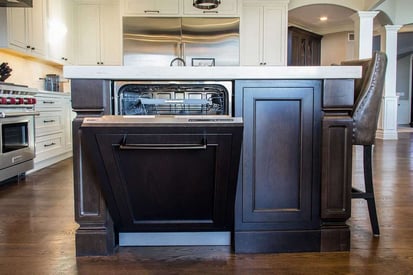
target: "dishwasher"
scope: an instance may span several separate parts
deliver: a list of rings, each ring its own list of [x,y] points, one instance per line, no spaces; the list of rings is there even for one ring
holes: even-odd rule
[[[207,232],[211,234],[224,232],[228,242],[234,225],[234,207],[243,132],[243,118],[231,116],[232,83],[144,83],[124,82],[114,82],[113,105],[113,115],[85,118],[81,127],[81,141],[86,154],[93,162],[103,195],[119,236],[120,245],[139,245],[130,240],[137,234],[146,234],[144,239],[148,240],[148,234],[165,233],[173,234]],[[158,234],[153,238],[158,240],[162,237]]]

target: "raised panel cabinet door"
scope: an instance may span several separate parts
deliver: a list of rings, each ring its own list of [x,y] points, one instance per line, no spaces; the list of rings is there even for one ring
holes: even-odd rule
[[[265,6],[263,12],[263,59],[264,65],[286,65],[287,43],[287,28],[286,11],[284,6]]]
[[[77,45],[76,49],[77,57],[77,65],[98,65],[98,62],[100,62],[100,23],[99,6],[97,5],[79,4],[76,8],[77,35]]]
[[[74,64],[74,29],[73,25],[74,7],[72,0],[49,0],[47,6],[48,42],[48,57],[54,61],[61,64]]]
[[[240,57],[241,65],[248,66],[260,65],[262,61],[262,14],[263,8],[260,6],[244,4],[243,8],[241,24],[241,36],[240,43],[241,47],[240,51],[241,53]]]
[[[26,21],[27,20],[26,13],[27,12],[25,8],[11,8],[7,9],[7,13],[9,33],[9,43],[12,47],[14,46],[26,52],[28,44],[27,38]]]
[[[320,119],[313,109],[320,109],[320,83],[316,81],[282,81],[248,82],[244,83],[241,81],[236,83],[236,116],[242,115],[244,119],[244,134],[241,173],[241,178],[239,182],[237,198],[236,230],[312,229],[319,227],[319,150],[312,144],[317,144],[320,134]]]
[[[33,0],[33,8],[28,9],[28,18],[29,16],[28,23],[28,39],[30,46],[30,50],[32,54],[39,56],[44,56],[46,52],[45,45],[46,41],[45,30],[45,5],[44,0]]]
[[[121,20],[119,16],[119,4],[105,4],[100,6],[100,18],[101,30],[100,34],[101,42],[101,47],[100,51],[101,59],[101,65],[122,65],[122,57],[121,40],[122,42],[121,26],[120,24]]]

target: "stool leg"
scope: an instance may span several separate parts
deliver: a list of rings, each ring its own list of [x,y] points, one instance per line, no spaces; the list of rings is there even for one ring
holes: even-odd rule
[[[371,195],[365,198],[367,201],[370,219],[371,224],[373,233],[376,237],[380,234],[378,221],[375,202],[373,183],[372,172],[372,145],[364,145],[363,148],[364,149],[363,156],[364,176],[366,193]]]

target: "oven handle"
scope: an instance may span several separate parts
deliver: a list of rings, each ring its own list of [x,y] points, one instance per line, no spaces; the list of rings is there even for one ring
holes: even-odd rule
[[[16,117],[25,116],[36,116],[40,115],[40,113],[36,111],[32,111],[30,112],[12,112],[10,113],[0,112],[0,118]]]
[[[203,139],[201,144],[126,144],[126,137],[125,135],[122,142],[123,143],[119,145],[119,149],[122,150],[206,150],[207,148],[207,143],[206,139]]]

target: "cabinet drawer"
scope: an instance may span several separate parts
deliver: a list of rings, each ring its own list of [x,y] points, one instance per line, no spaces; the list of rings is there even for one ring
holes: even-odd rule
[[[180,15],[180,0],[142,0],[138,1],[132,0],[123,0],[123,7],[124,15],[143,15],[148,16],[155,15],[153,16],[162,15]]]
[[[45,159],[52,157],[61,153],[61,152],[64,148],[63,149],[64,140],[63,142],[64,137],[63,134],[54,134],[56,135],[51,135],[39,138],[36,139],[35,147],[36,151],[36,161],[42,160]]]
[[[47,97],[36,97],[37,101],[35,109],[39,111],[46,110],[60,110],[62,109],[62,105],[63,103],[61,98]]]
[[[62,113],[56,112],[48,112],[44,111],[46,112],[41,112],[40,115],[35,118],[35,129],[36,137],[41,136],[47,134],[58,132],[63,130],[63,120]]]
[[[222,1],[220,5],[217,8],[209,10],[196,8],[193,5],[193,0],[184,0],[183,5],[183,11],[184,15],[195,15],[216,16],[226,16],[231,15],[235,16],[238,15],[238,1],[236,0],[228,0]]]

